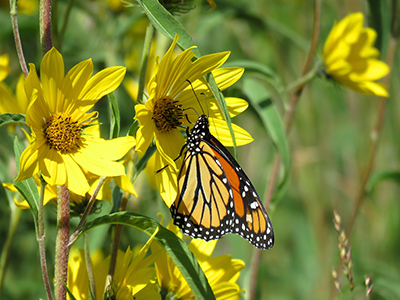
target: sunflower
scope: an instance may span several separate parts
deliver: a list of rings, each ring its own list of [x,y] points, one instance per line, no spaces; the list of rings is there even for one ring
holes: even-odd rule
[[[111,299],[161,299],[155,284],[155,277],[156,275],[155,268],[151,266],[158,257],[160,253],[152,253],[146,257],[146,255],[156,233],[155,233],[139,251],[132,251],[129,246],[125,252],[118,250],[114,275],[114,281],[107,290],[104,296],[104,292],[110,264],[110,256],[104,259],[99,251],[95,252],[91,257],[96,291],[96,299],[106,299],[107,295]],[[71,253],[69,260],[68,281],[67,286],[77,300],[89,299],[89,282],[84,253],[83,249],[74,249]]]
[[[203,56],[193,62],[194,53],[189,48],[174,58],[173,51],[178,39],[177,34],[172,44],[160,62],[156,61],[151,78],[147,86],[149,97],[146,102],[135,106],[136,114],[135,119],[139,120],[139,128],[136,135],[137,141],[136,149],[141,155],[145,152],[154,138],[157,149],[155,160],[155,170],[160,170],[167,166],[163,171],[156,173],[156,184],[164,201],[169,207],[176,198],[176,181],[179,162],[175,162],[185,142],[184,138],[181,132],[182,128],[190,127],[195,123],[200,113],[207,113],[209,118],[210,132],[226,146],[233,146],[229,129],[209,88],[202,77],[211,72],[214,77],[219,88],[223,90],[235,83],[242,75],[245,69],[236,67],[224,68],[219,68],[229,57],[230,52],[224,52]],[[226,98],[226,102],[231,118],[244,111],[248,107],[248,103],[241,98]],[[249,133],[233,123],[232,125],[237,145],[245,145],[253,140]]]
[[[240,272],[245,266],[244,261],[237,259],[232,259],[231,255],[223,255],[210,258],[216,246],[217,240],[207,242],[200,239],[192,239],[188,245],[189,249],[193,252],[208,281],[216,299],[229,299],[233,300],[238,299],[243,291],[236,282],[240,274]],[[160,293],[168,296],[164,299],[195,299],[195,298],[188,284],[170,257],[163,251],[159,256],[155,262],[158,283],[160,288]],[[182,234],[176,226],[171,223],[166,227],[182,239]],[[160,246],[153,242],[151,248],[153,252],[160,251]]]
[[[93,64],[90,59],[79,63],[64,76],[64,64],[62,55],[53,47],[43,58],[41,65],[41,76],[39,81],[34,65],[30,63],[30,71],[25,83],[25,91],[29,101],[26,117],[26,122],[32,131],[32,141],[22,154],[20,161],[20,171],[16,180],[21,181],[29,178],[40,170],[43,177],[49,185],[65,185],[76,194],[84,196],[90,187],[84,174],[90,173],[95,175],[112,177],[124,175],[125,171],[124,166],[116,161],[123,157],[135,144],[135,138],[128,136],[109,140],[105,140],[87,133],[87,128],[97,123],[96,119],[98,114],[96,111],[88,112],[99,99],[115,90],[121,82],[125,74],[125,67],[111,67],[103,70],[92,77],[93,69]]]
[[[327,73],[340,83],[357,92],[373,95],[388,97],[388,93],[384,85],[376,82],[378,80],[387,75],[390,71],[389,65],[379,60],[379,51],[373,46],[377,35],[376,31],[371,28],[363,28],[363,13],[353,13],[334,25],[324,45],[323,58],[326,68]]]

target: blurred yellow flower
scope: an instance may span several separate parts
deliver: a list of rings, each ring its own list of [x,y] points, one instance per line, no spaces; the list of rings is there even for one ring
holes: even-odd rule
[[[225,52],[203,56],[192,63],[193,53],[191,47],[174,58],[173,51],[178,39],[176,35],[173,43],[159,63],[157,57],[152,76],[147,86],[149,97],[145,104],[139,104],[135,106],[136,114],[135,119],[139,120],[139,128],[136,135],[137,141],[136,151],[143,155],[154,138],[157,149],[155,160],[155,167],[157,171],[168,165],[169,167],[155,174],[156,184],[164,201],[169,207],[175,199],[177,190],[176,184],[178,167],[174,160],[179,154],[185,141],[180,129],[192,126],[188,120],[195,122],[203,109],[209,113],[210,131],[224,146],[232,146],[233,144],[227,124],[224,120],[210,89],[204,81],[203,77],[211,71],[221,91],[235,83],[242,75],[245,69],[236,67],[228,68],[219,68],[227,59],[230,53]],[[245,110],[249,105],[245,100],[237,98],[226,98],[226,102],[231,118]],[[237,145],[245,145],[253,140],[247,131],[232,123]],[[209,99],[201,107],[194,93],[200,97],[199,101],[204,101],[204,98]],[[187,81],[191,82],[192,86]]]
[[[45,181],[51,185],[65,185],[74,193],[83,196],[88,192],[90,187],[84,174],[89,173],[99,176],[106,176],[110,177],[121,176],[125,174],[124,166],[116,161],[123,157],[135,144],[135,139],[131,137],[122,137],[110,140],[105,140],[86,133],[86,129],[95,124],[98,115],[96,111],[89,112],[97,101],[117,88],[123,79],[126,69],[122,67],[111,67],[101,71],[92,77],[93,65],[90,59],[79,63],[64,76],[64,64],[62,55],[53,47],[43,58],[41,65],[41,80],[39,81],[34,64],[30,64],[30,72],[25,82],[25,91],[30,102],[26,116],[26,124],[31,127],[33,140],[21,155],[20,166],[20,171],[16,180],[21,181],[29,178],[40,170]]]
[[[0,82],[4,80],[8,75],[10,71],[9,62],[9,58],[8,54],[2,54],[4,55],[0,55]]]
[[[4,82],[0,82],[0,114],[9,113],[15,113],[26,114],[29,102],[25,94],[24,87],[24,83],[25,79],[23,74],[21,74],[16,87],[16,91],[15,95],[10,89]]]
[[[112,299],[131,300],[131,299],[144,300],[152,299],[153,300],[162,299],[155,284],[155,280],[156,273],[154,267],[151,266],[157,258],[161,252],[157,253],[153,252],[149,255],[145,257],[157,231],[140,250],[135,253],[131,250],[129,246],[125,253],[119,249],[114,274],[114,280],[107,292],[108,299]],[[72,251],[69,258],[68,271],[68,281],[67,286],[77,300],[89,299],[89,283],[85,260],[84,251],[81,249]],[[110,256],[105,259],[102,258],[101,254],[97,252],[92,257],[93,272],[96,290],[96,299],[101,300],[106,299],[104,292],[109,269],[110,260]]]
[[[379,55],[379,51],[373,46],[377,35],[375,30],[371,28],[363,28],[363,13],[352,13],[334,25],[324,45],[323,58],[326,67],[327,73],[340,83],[360,93],[388,97],[388,93],[385,86],[382,84],[375,82],[389,73],[390,69],[388,65],[378,59]]]
[[[238,300],[240,297],[240,292],[245,290],[240,289],[236,282],[240,274],[240,272],[245,266],[244,261],[237,259],[232,259],[231,255],[223,255],[211,258],[212,253],[218,240],[207,241],[199,239],[192,239],[188,246],[198,260],[199,264],[208,280],[216,298],[220,300],[223,299]],[[161,294],[168,296],[164,299],[195,299],[195,298],[188,284],[176,266],[164,250],[155,262],[158,283],[161,289]],[[167,228],[182,238],[182,234],[177,227],[170,222]],[[160,246],[153,242],[151,246],[152,251],[160,251]]]

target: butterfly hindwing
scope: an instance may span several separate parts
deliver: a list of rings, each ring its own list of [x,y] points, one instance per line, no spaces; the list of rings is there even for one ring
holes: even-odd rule
[[[268,215],[262,203],[260,198],[253,185],[245,173],[230,153],[215,137],[210,134],[209,142],[213,146],[213,150],[220,156],[219,161],[224,162],[223,169],[228,174],[228,179],[233,193],[235,212],[235,217],[231,231],[247,239],[251,243],[258,248],[265,249],[271,248],[274,242],[274,235],[272,226]]]

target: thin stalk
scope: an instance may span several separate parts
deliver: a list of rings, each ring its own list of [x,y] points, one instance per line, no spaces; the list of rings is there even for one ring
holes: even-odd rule
[[[144,91],[145,81],[146,77],[146,73],[148,62],[149,55],[153,38],[154,31],[154,27],[150,21],[148,25],[149,26],[147,26],[142,57],[140,71],[138,91],[137,99],[137,103],[143,103],[143,99],[142,98]]]
[[[87,271],[89,279],[90,289],[93,296],[93,299],[97,299],[96,294],[96,288],[95,283],[93,270],[92,263],[90,255],[89,238],[89,237],[87,232],[83,234],[84,248],[85,258]]]
[[[72,8],[75,0],[69,0],[68,3],[64,18],[62,26],[58,37],[59,45],[59,50],[61,51],[65,34],[66,29],[67,27],[70,14]]]
[[[314,0],[314,7],[313,30],[311,44],[301,76],[303,78],[310,72],[316,51],[318,43],[320,29],[321,11],[321,0]],[[311,79],[307,78],[307,81],[301,82],[297,87],[286,112],[284,120],[285,129],[287,135],[289,134],[294,117],[295,109],[306,84]],[[248,300],[255,300],[257,281],[262,251],[258,249],[254,249],[251,263],[250,280],[249,293]],[[268,209],[278,180],[280,165],[280,156],[278,152],[275,155],[274,161],[264,202],[265,208]]]
[[[40,16],[39,20],[40,28],[40,42],[42,46],[42,50],[43,54],[47,53],[53,46],[51,27],[51,0],[41,0],[40,3]]]
[[[21,68],[25,76],[26,77],[27,77],[29,73],[24,55],[22,47],[21,39],[20,37],[18,24],[17,17],[17,0],[10,0],[10,13],[13,31],[15,42],[17,52]]]
[[[66,289],[68,269],[69,241],[70,217],[70,203],[69,192],[68,188],[64,185],[59,185],[58,188],[57,211],[57,232],[56,243],[55,276],[55,298],[58,300],[66,300]]]
[[[38,226],[37,239],[39,246],[40,259],[41,263],[42,275],[47,295],[48,299],[51,300],[53,299],[50,282],[48,274],[46,259],[45,242],[46,234],[45,236],[44,219],[43,215],[44,201],[44,196],[46,183],[42,177],[41,178],[40,195],[39,199],[38,216]]]
[[[79,223],[72,235],[71,235],[68,246],[71,247],[74,243],[76,240],[79,233],[79,231],[84,224],[92,209],[99,191],[101,187],[107,178],[108,177],[100,177],[100,178],[95,190],[91,196],[87,206]]]
[[[112,285],[116,262],[119,244],[123,226],[119,224],[116,227],[116,229],[114,239],[112,245],[110,265],[105,287],[107,289]],[[125,211],[130,194],[126,192],[124,192],[122,198],[121,204],[120,211]],[[132,159],[129,163],[127,173],[128,178],[132,178],[133,177],[134,167],[134,156],[132,156]]]
[[[5,275],[9,256],[12,244],[15,234],[17,228],[20,220],[22,209],[18,208],[12,201],[9,201],[11,213],[10,221],[8,229],[8,233],[5,241],[4,246],[1,252],[0,263],[0,296],[1,294],[2,288]]]

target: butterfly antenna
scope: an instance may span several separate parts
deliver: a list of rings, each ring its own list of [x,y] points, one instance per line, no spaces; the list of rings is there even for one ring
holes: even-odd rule
[[[201,94],[204,98],[206,104],[207,112],[207,116],[209,116],[209,108],[207,100],[205,93],[201,93],[200,96]]]
[[[198,101],[200,107],[202,111],[203,115],[205,115],[204,111],[200,102],[196,94],[191,82],[187,79],[186,80],[190,85],[197,101]]]

